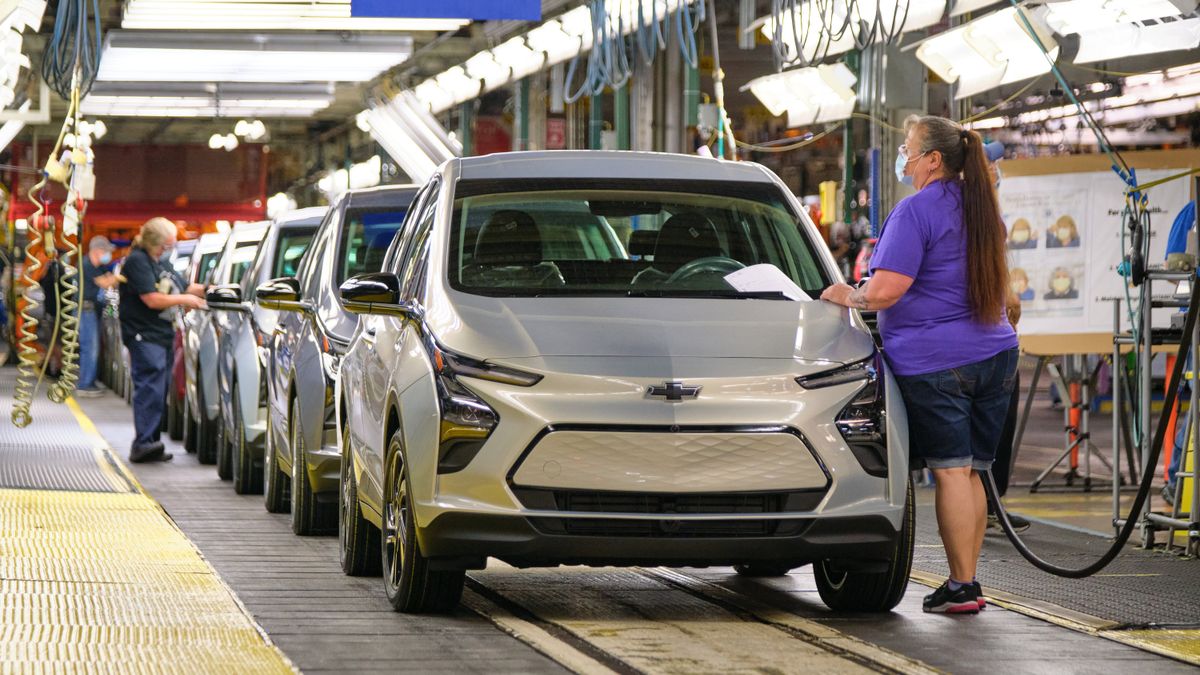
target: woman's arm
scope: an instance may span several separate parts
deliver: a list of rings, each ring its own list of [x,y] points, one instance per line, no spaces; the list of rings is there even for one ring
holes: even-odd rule
[[[822,293],[821,299],[837,304],[862,310],[882,310],[893,306],[908,290],[914,281],[912,277],[887,270],[877,270],[870,279],[857,289],[844,283],[831,286]]]
[[[181,305],[190,309],[197,309],[205,307],[204,301],[194,295],[188,294],[166,294],[158,292],[144,293],[140,297],[144,304],[151,309],[155,310],[159,310],[174,306]]]

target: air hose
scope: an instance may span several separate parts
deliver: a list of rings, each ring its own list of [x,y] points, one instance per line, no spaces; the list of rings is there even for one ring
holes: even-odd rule
[[[1017,550],[1025,559],[1039,569],[1053,575],[1076,579],[1091,576],[1105,568],[1122,550],[1138,523],[1136,516],[1143,509],[1156,474],[1151,470],[1144,471],[1139,488],[1129,514],[1122,529],[1110,547],[1097,561],[1083,568],[1068,568],[1059,566],[1042,559],[1032,552],[1016,533],[998,497],[998,489],[990,470],[985,473],[984,487],[1004,532]],[[1175,364],[1171,374],[1163,406],[1164,411],[1172,410],[1176,402],[1179,385],[1182,380],[1200,305],[1200,283],[1192,283],[1190,299]],[[1150,450],[1151,454],[1146,466],[1156,466],[1165,442],[1170,415],[1164,413],[1159,420]]]

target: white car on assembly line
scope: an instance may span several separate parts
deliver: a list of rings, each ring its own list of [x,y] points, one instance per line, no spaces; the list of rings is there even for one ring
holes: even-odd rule
[[[906,586],[913,546],[913,507],[906,420],[898,392],[859,313],[813,299],[840,276],[815,227],[780,180],[760,165],[664,154],[559,151],[451,159],[422,187],[379,272],[351,278],[341,288],[343,306],[363,316],[341,366],[336,396],[343,455],[339,527],[344,571],[360,575],[382,566],[387,598],[401,611],[443,611],[458,603],[466,570],[481,568],[491,556],[516,566],[589,565],[733,565],[742,574],[769,575],[813,563],[821,597],[833,608],[887,612],[899,602]]]

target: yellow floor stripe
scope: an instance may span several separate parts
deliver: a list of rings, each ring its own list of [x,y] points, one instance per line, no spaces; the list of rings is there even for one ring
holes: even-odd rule
[[[0,490],[0,672],[77,670],[81,669],[137,672],[292,673],[294,667],[262,634],[222,581],[154,502],[145,495],[21,490]]]
[[[124,492],[128,490],[131,485],[145,495],[145,491],[129,469],[123,464],[111,449],[108,443],[92,422],[80,407],[74,397],[68,397],[65,403],[74,416],[84,435],[89,437],[95,458],[102,472],[117,491]]]

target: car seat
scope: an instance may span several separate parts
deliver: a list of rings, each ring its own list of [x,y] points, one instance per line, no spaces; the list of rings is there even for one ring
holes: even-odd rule
[[[554,287],[566,285],[561,273],[553,262],[543,260],[543,245],[540,231],[529,213],[513,209],[505,209],[493,213],[484,224],[477,235],[472,262],[464,271],[463,278],[467,285],[483,287]]]
[[[650,267],[642,271],[634,277],[632,284],[634,288],[653,286],[666,280],[683,265],[697,259],[725,255],[720,243],[715,225],[704,215],[693,212],[683,212],[672,216],[665,221],[658,234],[654,248],[654,258]]]

